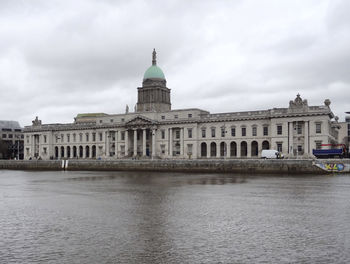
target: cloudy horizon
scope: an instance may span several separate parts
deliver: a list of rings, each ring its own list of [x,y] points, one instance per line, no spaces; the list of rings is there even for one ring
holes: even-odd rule
[[[111,1],[107,0],[47,1],[13,1],[1,0],[0,5],[0,82],[0,120],[18,120],[22,126],[30,125],[32,120],[37,116],[45,123],[70,123],[78,113],[88,113],[101,112],[109,114],[124,114],[126,105],[133,109],[137,99],[137,87],[141,86],[144,72],[151,64],[151,54],[154,47],[157,52],[158,66],[164,71],[171,94],[172,109],[199,108],[212,113],[261,110],[288,106],[289,101],[294,99],[298,93],[312,105],[323,105],[324,99],[330,99],[332,112],[343,121],[345,116],[344,112],[349,111],[350,87],[350,15],[350,1],[335,0],[303,1],[173,1]]]

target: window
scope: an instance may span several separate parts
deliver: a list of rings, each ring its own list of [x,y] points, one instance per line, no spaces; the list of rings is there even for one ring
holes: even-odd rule
[[[263,134],[264,136],[268,136],[268,126],[264,126],[263,129]]]
[[[76,142],[76,134],[74,132],[73,137],[73,142]]]
[[[188,118],[192,118],[192,114],[188,114]]]
[[[43,153],[46,154],[47,154],[47,148],[45,146],[43,149]]]
[[[64,142],[64,134],[61,134],[61,142]]]
[[[165,139],[165,130],[161,130],[161,138],[164,139]]]
[[[202,138],[205,138],[206,136],[206,129],[204,128],[202,128]]]
[[[254,126],[252,128],[252,136],[257,136],[257,128],[258,127]]]
[[[300,134],[298,135],[302,134],[302,124],[298,122],[296,126],[297,132],[297,134]]]
[[[126,120],[123,118],[121,118],[121,122],[124,122]]]
[[[175,130],[175,138],[178,139],[180,138],[180,130]]]
[[[231,128],[231,136],[234,137],[236,136],[236,130],[233,126],[233,128]]]
[[[315,141],[316,149],[318,150],[322,148],[322,141]]]
[[[99,133],[99,141],[102,141],[103,139],[103,134],[101,133]]]
[[[89,135],[90,134],[86,133],[86,140],[88,143],[89,139]]]
[[[121,133],[121,140],[124,141],[125,139],[125,132],[123,130]]]
[[[9,138],[13,138],[13,135],[11,134],[8,135]]]
[[[211,128],[211,137],[215,137],[216,135],[215,136],[216,129],[215,128]]]
[[[43,136],[44,142],[45,143],[47,143],[47,136],[45,135]]]
[[[99,123],[102,123],[104,121],[100,120],[99,119]]]
[[[165,145],[163,144],[159,146],[161,147],[161,153],[164,154],[165,154]]]
[[[242,127],[241,130],[242,130],[241,133],[242,131],[242,136],[246,136],[246,127]]]
[[[277,125],[277,135],[282,135],[282,125]]]
[[[21,135],[21,138],[24,139],[24,135]]]
[[[175,115],[174,118],[177,119],[178,119],[178,115]]]
[[[6,138],[8,136],[6,134],[2,134],[2,138]]]
[[[70,134],[67,134],[67,142],[70,142]]]
[[[79,139],[81,143],[83,139],[82,140],[83,136],[81,132],[79,135]]]
[[[302,152],[303,150],[302,151],[302,146],[300,145],[297,146],[298,153]]]
[[[316,123],[316,133],[319,134],[321,133],[321,123]]]
[[[282,152],[282,143],[281,142],[277,142],[277,151]]]
[[[163,116],[162,114],[161,119],[164,120],[165,118],[164,114]]]
[[[221,130],[221,137],[225,137],[225,132],[226,134],[225,127],[222,127]]]
[[[29,136],[26,136],[26,140],[28,144],[29,142]],[[57,136],[56,138],[56,144],[57,142]]]
[[[192,128],[188,128],[188,138],[192,138]]]
[[[110,121],[112,124],[114,120],[112,119],[110,119]]]
[[[96,133],[92,133],[92,141],[95,142],[96,140]]]

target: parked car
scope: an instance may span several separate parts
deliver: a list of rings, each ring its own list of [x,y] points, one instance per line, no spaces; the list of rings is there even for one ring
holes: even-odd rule
[[[261,157],[261,158],[268,159],[283,159],[284,157],[282,153],[276,150],[262,150]]]

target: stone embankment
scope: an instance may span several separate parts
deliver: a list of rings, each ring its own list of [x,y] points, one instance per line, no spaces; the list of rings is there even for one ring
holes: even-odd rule
[[[62,170],[64,166],[69,170],[121,171],[123,170],[138,171],[167,171],[190,172],[206,172],[247,173],[292,174],[316,174],[325,173],[325,171],[315,166],[315,160],[309,159],[296,159],[274,160],[248,159],[216,160],[217,159],[199,160],[129,160],[71,160],[63,162],[60,160],[52,160],[48,161],[38,160],[0,160],[0,169],[31,170]],[[342,160],[322,160],[322,162],[338,162],[350,164],[350,159]]]

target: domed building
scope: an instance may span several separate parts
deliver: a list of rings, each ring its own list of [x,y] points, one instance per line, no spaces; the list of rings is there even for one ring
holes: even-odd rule
[[[318,148],[323,144],[336,143],[338,139],[338,122],[330,108],[330,100],[326,99],[324,105],[314,106],[309,106],[307,100],[303,100],[299,94],[295,99],[290,101],[288,107],[249,111],[212,114],[207,111],[195,108],[171,110],[171,104],[170,93],[164,73],[157,64],[156,51],[152,52],[152,64],[145,72],[143,77],[142,86],[137,88],[137,102],[134,112],[129,111],[127,106],[125,113],[117,114],[93,113],[78,114],[74,119],[74,123],[64,124],[44,124],[36,118],[32,125],[24,128],[24,159],[40,158],[44,160],[53,159],[118,159],[137,158],[146,159],[150,158],[169,159],[215,159],[260,158],[262,149],[274,149],[279,151],[285,156],[290,158],[299,157],[312,157],[312,149]]]

